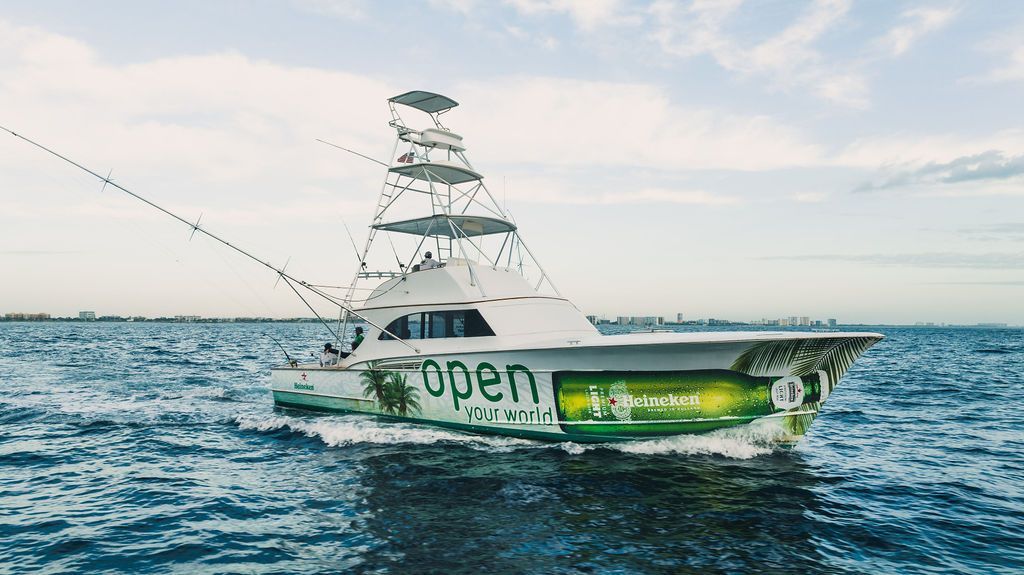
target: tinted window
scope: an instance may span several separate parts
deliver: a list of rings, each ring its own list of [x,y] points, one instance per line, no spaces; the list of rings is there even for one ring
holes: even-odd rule
[[[416,314],[405,317],[406,322],[404,334],[402,333],[391,331],[394,333],[405,339],[424,339],[423,326],[421,320],[420,314]]]
[[[457,337],[470,337],[493,336],[493,332],[478,310],[451,310],[412,314],[398,318],[388,324],[387,330],[404,339],[448,338]],[[382,332],[378,339],[394,339]]]
[[[449,337],[447,329],[449,312],[433,312],[429,314],[429,338],[442,338]]]

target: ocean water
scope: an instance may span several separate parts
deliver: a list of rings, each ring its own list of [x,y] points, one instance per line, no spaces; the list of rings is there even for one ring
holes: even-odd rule
[[[305,354],[321,346],[322,331],[310,324],[152,324],[0,323],[0,572],[21,573],[697,573],[1023,573],[1024,554],[1024,330],[878,328],[888,336],[856,363],[797,449],[778,449],[738,432],[586,447],[479,436],[352,415],[315,415],[272,407],[268,369],[283,357],[267,333],[281,340],[290,351]]]

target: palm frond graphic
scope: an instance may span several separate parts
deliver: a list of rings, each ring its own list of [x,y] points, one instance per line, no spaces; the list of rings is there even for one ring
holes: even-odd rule
[[[732,364],[731,369],[753,375],[771,375],[786,374],[802,376],[821,370],[828,374],[830,386],[834,387],[856,359],[880,339],[873,337],[846,337],[842,338],[824,338],[772,341],[755,344],[742,353]]]

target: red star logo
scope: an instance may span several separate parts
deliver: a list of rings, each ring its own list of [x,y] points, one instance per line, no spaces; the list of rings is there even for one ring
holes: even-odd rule
[[[307,375],[304,371],[301,375],[302,378],[305,382],[307,379]]]
[[[608,399],[609,403],[609,404],[613,406],[616,405],[617,401],[614,397],[612,397]]]

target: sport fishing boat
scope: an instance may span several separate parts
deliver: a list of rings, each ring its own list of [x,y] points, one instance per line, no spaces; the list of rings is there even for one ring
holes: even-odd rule
[[[388,99],[396,136],[383,184],[358,269],[343,298],[337,334],[348,334],[356,322],[365,326],[365,339],[339,361],[286,365],[272,369],[272,393],[276,405],[304,409],[363,413],[484,433],[575,442],[600,442],[705,432],[747,425],[783,443],[800,439],[851,364],[883,336],[873,333],[723,332],[602,335],[558,289],[527,246],[512,216],[493,196],[468,158],[463,138],[442,125],[441,117],[459,104],[437,93],[413,91]],[[398,112],[410,109],[428,116],[433,125],[420,130],[409,127]],[[428,251],[437,258],[414,264]]]

